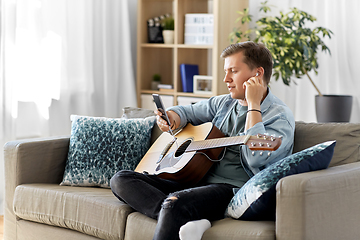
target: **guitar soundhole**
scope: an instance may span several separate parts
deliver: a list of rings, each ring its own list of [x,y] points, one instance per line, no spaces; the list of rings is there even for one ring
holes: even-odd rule
[[[192,140],[193,139],[188,139],[184,141],[179,147],[176,151],[174,155],[176,157],[178,157],[184,154],[189,145],[191,144]]]

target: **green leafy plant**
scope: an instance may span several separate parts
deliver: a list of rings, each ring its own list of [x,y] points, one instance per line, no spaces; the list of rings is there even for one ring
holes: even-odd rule
[[[160,82],[161,80],[161,75],[159,74],[154,74],[153,77],[153,81]]]
[[[165,18],[164,18],[162,22],[163,31],[164,30],[174,30],[174,18],[170,16]]]
[[[296,8],[291,8],[288,13],[280,12],[280,16],[272,17],[271,16],[263,17],[256,21],[256,26],[252,29],[242,32],[239,28],[235,28],[229,35],[231,42],[238,42],[253,39],[254,42],[262,42],[271,51],[274,62],[273,76],[278,80],[280,76],[284,84],[289,85],[292,80],[292,76],[299,78],[305,75],[307,76],[321,97],[321,93],[311,78],[308,73],[312,70],[317,74],[318,64],[318,50],[325,51],[331,54],[330,50],[320,37],[327,37],[331,38],[332,31],[323,27],[308,28],[304,25],[308,22],[315,22],[316,18],[309,14]],[[238,11],[240,17],[236,20],[244,24],[252,21],[252,16],[247,8],[242,12]],[[259,11],[265,13],[271,10],[265,1]]]

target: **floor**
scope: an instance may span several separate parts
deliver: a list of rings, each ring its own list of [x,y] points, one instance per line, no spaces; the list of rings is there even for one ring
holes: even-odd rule
[[[0,216],[0,240],[4,239],[3,238],[3,217],[5,216]]]

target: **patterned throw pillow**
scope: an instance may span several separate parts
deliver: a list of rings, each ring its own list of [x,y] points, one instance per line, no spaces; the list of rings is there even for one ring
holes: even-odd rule
[[[331,141],[319,144],[289,156],[271,165],[260,172],[253,177],[237,192],[230,202],[227,209],[226,208],[225,216],[243,220],[275,220],[276,194],[276,184],[283,177],[295,174],[319,170],[327,168],[332,158],[336,141]]]
[[[132,170],[134,169],[150,147],[151,131],[155,122],[155,117],[133,119],[92,117],[71,115],[72,125],[69,150],[63,180],[60,185],[83,186],[97,186],[109,188],[110,180],[113,175],[118,171],[123,169]]]

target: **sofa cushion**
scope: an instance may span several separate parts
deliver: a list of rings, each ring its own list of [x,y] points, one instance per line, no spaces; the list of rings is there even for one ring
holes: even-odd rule
[[[330,163],[329,167],[350,163],[357,162],[360,158],[360,123],[307,123],[299,121],[296,122],[294,142],[294,146],[293,153],[298,152],[303,150],[307,148],[326,141],[336,140],[337,142],[334,152],[333,157]]]
[[[124,235],[127,216],[133,211],[130,207],[116,198],[113,194],[110,189],[86,187],[78,187],[60,186],[56,184],[26,184],[16,187],[13,206],[15,213],[19,218],[32,221],[71,229],[103,239],[123,239]]]
[[[284,158],[264,169],[249,180],[234,196],[228,206],[225,215],[236,219],[247,220],[275,220],[276,192],[276,184],[283,177],[295,174],[319,170],[327,168],[331,160],[336,142],[334,141],[329,141],[309,148]]]
[[[205,232],[201,240],[232,240],[236,239],[247,240],[275,240],[275,222],[271,221],[247,221],[235,220],[228,218],[212,222],[212,227]],[[152,240],[155,229],[156,224],[156,220],[150,218],[138,212],[134,212],[129,215],[126,230],[125,239],[131,239]]]
[[[275,222],[271,221],[245,221],[237,220],[226,218],[218,221],[212,222],[212,227],[205,232],[202,239],[205,240],[232,240],[236,239],[247,240],[275,240]]]
[[[22,230],[16,232],[16,237],[7,239],[14,239],[21,240],[19,239],[32,240],[72,240],[100,240],[99,238],[66,228],[55,226],[44,224],[42,224],[35,222],[21,219],[16,222],[17,228]]]
[[[83,186],[91,186],[110,187],[110,179],[116,172],[123,169],[130,170],[134,170],[139,162],[150,147],[151,131],[155,123],[155,117],[150,117],[142,119],[130,119],[76,116],[72,115],[72,125],[69,150],[63,180],[60,185]]]
[[[133,107],[125,107],[123,110],[123,115],[122,117],[127,119],[138,118],[144,118],[152,116],[156,116],[153,110],[146,109]],[[156,123],[155,126],[153,128],[151,136],[151,144],[153,144],[156,140],[162,133],[162,132]]]

